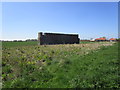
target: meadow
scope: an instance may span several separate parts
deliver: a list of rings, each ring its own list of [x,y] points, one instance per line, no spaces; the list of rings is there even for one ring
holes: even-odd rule
[[[75,44],[55,45],[37,45],[37,42],[3,42],[2,45],[3,45],[2,50],[2,72],[3,88],[119,88],[120,86],[118,78],[119,78],[120,73],[118,69],[119,64],[118,59],[118,43],[110,42],[97,42],[87,43]]]

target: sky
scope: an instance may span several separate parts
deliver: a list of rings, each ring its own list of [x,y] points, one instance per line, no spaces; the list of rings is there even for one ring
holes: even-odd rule
[[[110,38],[117,38],[118,36],[118,3],[116,2],[3,2],[2,5],[2,40],[14,40],[18,39],[19,40],[23,40],[31,38],[36,39],[38,38],[38,32],[44,32],[59,33],[78,34],[80,39],[86,39],[103,37]]]

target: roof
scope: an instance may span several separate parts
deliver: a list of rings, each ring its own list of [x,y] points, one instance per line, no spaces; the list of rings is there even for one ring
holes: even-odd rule
[[[106,38],[97,38],[94,40],[106,40]]]
[[[111,38],[108,40],[117,40],[115,38]]]

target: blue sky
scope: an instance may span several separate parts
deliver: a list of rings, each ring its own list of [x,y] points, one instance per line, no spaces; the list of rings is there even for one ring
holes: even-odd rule
[[[104,36],[108,38],[115,37],[113,38],[117,38],[118,36],[118,3],[116,2],[7,2],[5,3],[6,2],[2,3],[2,39],[7,39],[5,40],[12,39],[20,39],[37,38],[38,31],[39,32],[45,32],[71,33],[78,33],[80,38],[83,39],[97,38],[100,37]]]

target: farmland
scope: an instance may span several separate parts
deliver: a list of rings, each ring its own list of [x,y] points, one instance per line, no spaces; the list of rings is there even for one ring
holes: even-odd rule
[[[22,42],[3,42],[2,45],[4,47],[13,47],[26,46],[37,45],[38,42],[36,41],[24,41]]]
[[[76,44],[56,45],[43,45],[39,46],[38,47],[37,42],[3,42],[2,55],[2,72],[3,88],[116,88],[120,87],[118,79],[120,73],[118,70],[118,64],[119,66],[118,57],[118,45],[117,43],[109,42],[100,42],[86,43]]]

